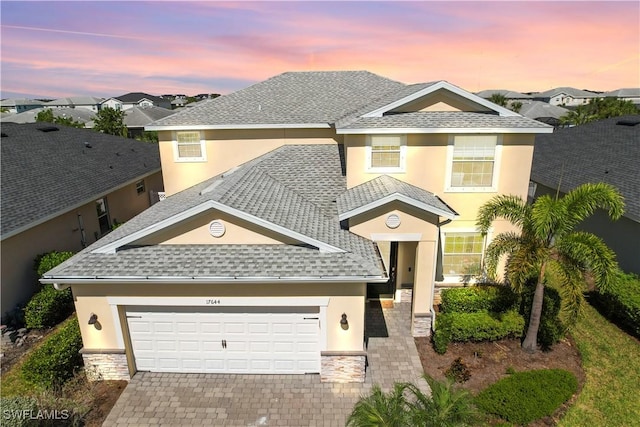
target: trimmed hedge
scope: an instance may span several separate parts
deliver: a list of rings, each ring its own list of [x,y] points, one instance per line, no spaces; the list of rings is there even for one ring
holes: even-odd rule
[[[520,425],[524,425],[546,416],[552,415],[558,407],[568,400],[577,391],[577,381],[574,375],[568,371],[557,369],[518,372],[500,380],[479,393],[475,400],[477,406],[485,412],[496,415],[510,422]]]
[[[504,312],[516,307],[518,300],[518,296],[509,287],[500,285],[480,285],[471,287],[444,289],[441,292],[441,311],[447,313],[458,312],[469,313],[481,311],[496,312]]]
[[[32,296],[25,309],[25,324],[27,328],[43,329],[54,326],[66,318],[72,312],[74,307],[72,294],[70,288],[59,292],[51,285],[44,285],[40,291]]]
[[[551,287],[545,286],[542,309],[539,328],[537,337],[537,341],[543,350],[548,350],[565,336],[566,329],[559,317],[561,306],[561,298],[557,290]],[[528,328],[535,289],[535,282],[532,285],[527,287],[523,292],[521,298],[520,312],[525,320],[525,330]]]
[[[52,251],[47,253],[41,254],[36,257],[34,261],[34,268],[38,276],[38,277],[42,277],[45,273],[60,264],[74,255],[74,253],[66,251],[60,252],[56,251]]]
[[[436,317],[436,329],[434,335],[434,349],[440,354],[445,353],[449,342],[454,341],[458,342],[481,341],[493,341],[504,338],[511,337],[521,337],[523,333],[525,321],[521,315],[515,310],[510,310],[504,313],[489,313],[484,311],[472,313],[462,313],[458,312],[448,313],[443,313]]]
[[[2,397],[0,400],[0,406],[2,409],[2,426],[9,427],[27,427],[38,426],[38,420],[34,420],[30,418],[31,413],[37,413],[38,407],[38,403],[37,399],[33,397],[13,396],[9,397]]]
[[[602,292],[593,292],[590,299],[603,315],[612,320],[621,327],[630,333],[640,338],[640,276],[620,272],[615,282],[608,291]]]
[[[74,316],[57,331],[50,335],[41,347],[31,353],[22,366],[22,375],[25,380],[35,385],[49,389],[58,387],[73,376],[76,370],[82,366],[82,358],[79,352],[82,347],[82,340],[77,318]]]

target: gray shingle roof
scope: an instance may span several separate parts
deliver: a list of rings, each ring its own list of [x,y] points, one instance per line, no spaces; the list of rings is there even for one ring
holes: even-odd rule
[[[1,232],[2,236],[56,214],[65,212],[80,203],[95,199],[132,180],[160,170],[159,146],[95,132],[87,129],[78,129],[55,125],[60,130],[49,132],[43,132],[37,129],[52,125],[42,123],[26,124],[2,123],[2,133],[8,135],[1,140],[1,198]],[[91,148],[86,147],[84,143],[89,143]]]
[[[404,84],[364,71],[337,71],[335,72],[287,72],[233,93],[206,101],[199,105],[156,122],[153,126],[182,126],[205,125],[213,126],[263,124],[318,124],[332,123],[393,91],[403,88]]]
[[[640,115],[632,116],[616,117],[569,128],[558,129],[553,134],[536,136],[531,176],[532,181],[555,189],[561,180],[560,190],[565,193],[578,186],[585,183],[607,182],[617,187],[626,200],[625,216],[640,222],[640,175],[639,171],[640,159],[640,124],[633,126],[618,125],[618,122],[626,120],[640,122]]]
[[[166,257],[167,265],[157,270],[166,275],[184,275],[179,262],[188,260],[192,245],[179,246],[186,251],[184,255],[176,254],[180,249],[169,250],[163,244],[144,248],[123,247],[114,254],[93,253],[98,249],[188,210],[213,201],[345,251],[329,255],[306,246],[303,250],[291,245],[261,245],[245,245],[231,246],[236,256],[233,266],[247,266],[250,275],[271,274],[290,277],[302,275],[310,278],[329,274],[356,277],[383,275],[383,268],[373,242],[342,229],[336,215],[335,198],[346,190],[341,151],[337,145],[291,145],[281,147],[247,163],[234,170],[173,195],[143,212],[49,273],[65,277],[82,274],[84,270],[91,271],[104,260],[107,266],[102,270],[95,270],[95,275],[110,274],[110,267],[118,274],[138,277],[151,257],[161,266]],[[215,260],[224,258],[229,262],[235,258],[224,255],[224,249],[192,247],[199,253],[203,253]],[[222,268],[213,268],[217,263],[207,261],[212,270],[207,270],[205,276],[226,277],[245,273]],[[321,266],[329,262],[344,263],[330,268],[323,275]],[[272,271],[266,268],[268,262],[279,259],[281,264]]]
[[[125,103],[137,103],[142,100],[145,99],[155,102],[165,101],[163,98],[145,93],[139,92],[128,93],[114,98],[119,100]]]
[[[74,97],[60,98],[45,103],[46,106],[61,106],[74,107],[79,105],[83,105],[90,106],[97,105],[104,101],[104,99],[96,97],[88,96],[76,96]]]
[[[56,108],[51,110],[54,117],[69,117],[74,120],[85,124],[85,127],[92,127],[95,116],[95,112],[82,108]],[[8,116],[2,116],[1,123],[35,123],[37,114],[48,108],[36,108],[21,113],[6,115]]]
[[[124,124],[128,127],[143,127],[155,121],[175,113],[174,111],[161,107],[154,106],[152,107],[136,107],[138,106],[125,110]]]
[[[445,203],[436,195],[423,189],[386,175],[382,175],[376,178],[354,187],[341,194],[337,199],[338,211],[340,215],[365,206],[392,195],[402,195],[429,206],[452,215],[458,214]]]
[[[546,117],[559,118],[567,114],[569,110],[565,108],[559,106],[555,106],[545,102],[539,101],[525,101],[520,109],[519,114],[532,119],[536,119]]]
[[[533,95],[534,98],[550,98],[554,96],[559,94],[564,93],[573,97],[574,98],[591,98],[601,96],[597,93],[593,92],[574,88],[570,87],[560,87],[552,89],[546,91],[534,94]]]
[[[640,97],[640,88],[622,88],[616,90],[604,93],[603,96],[608,97],[617,97],[621,98],[634,97]]]
[[[489,90],[485,90],[475,93],[479,96],[483,98],[488,99],[494,94],[499,94],[505,96],[506,99],[531,99],[533,96],[522,93],[514,91],[503,89],[491,89]]]
[[[500,116],[491,114],[468,112],[422,112],[395,114],[378,117],[368,117],[360,118],[348,125],[344,126],[339,130],[360,129],[390,129],[417,128],[426,129],[459,128],[507,128],[516,129],[521,128],[526,129],[530,128],[541,129],[549,128],[549,126],[531,119],[515,116]]]

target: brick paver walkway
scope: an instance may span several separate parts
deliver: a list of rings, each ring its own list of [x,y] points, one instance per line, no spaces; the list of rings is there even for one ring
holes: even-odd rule
[[[150,425],[195,426],[344,426],[346,419],[360,396],[368,393],[374,383],[380,384],[384,389],[389,389],[395,381],[416,381],[421,375],[421,365],[410,331],[410,303],[397,303],[393,309],[383,309],[373,304],[368,307],[367,320],[369,364],[365,383],[338,384],[334,383],[320,383],[319,375],[236,375],[214,374],[174,374],[141,372],[136,374],[124,391],[105,421],[104,426],[145,426]]]

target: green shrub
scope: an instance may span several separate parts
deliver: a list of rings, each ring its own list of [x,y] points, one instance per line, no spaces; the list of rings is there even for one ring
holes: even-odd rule
[[[60,252],[56,251],[52,251],[47,253],[41,254],[36,257],[34,261],[34,268],[38,276],[41,277],[47,272],[71,257],[75,253],[66,251]]]
[[[557,369],[518,372],[500,380],[479,393],[475,400],[477,406],[487,413],[496,415],[510,422],[525,425],[533,421],[553,414],[558,407],[569,399],[577,391],[577,381],[574,375],[568,371]]]
[[[556,343],[565,336],[566,329],[559,317],[561,306],[561,297],[556,289],[549,287],[545,287],[540,323],[537,339],[538,343],[543,350],[548,350]],[[520,312],[525,320],[525,329],[528,328],[534,293],[536,287],[532,285],[527,287],[522,293],[521,300]]]
[[[446,350],[448,343],[452,341],[460,342],[479,341],[493,341],[509,337],[521,337],[524,331],[524,319],[514,310],[510,310],[504,313],[491,313],[485,312],[465,313],[461,312],[443,313],[436,317],[436,327],[433,339],[434,348],[439,354],[443,354]]]
[[[617,279],[610,289],[604,292],[596,292],[592,293],[590,299],[603,315],[610,319],[630,333],[640,338],[640,277],[633,274],[627,274],[620,272],[617,277]]]
[[[2,410],[2,420],[1,425],[8,427],[26,427],[37,426],[38,424],[37,420],[32,420],[30,416],[31,413],[36,413],[38,408],[37,399],[31,397],[13,396],[11,397],[2,397],[0,400],[0,406]]]
[[[73,298],[70,288],[59,292],[51,285],[44,285],[41,290],[32,296],[25,309],[25,323],[27,328],[33,328],[40,329],[54,326],[67,317],[73,310]]]
[[[468,313],[481,311],[496,312],[503,312],[512,309],[517,305],[518,297],[509,287],[500,285],[480,285],[471,287],[444,289],[441,292],[441,311],[446,313],[459,312],[463,312]]]
[[[469,369],[461,357],[459,357],[453,361],[448,369],[444,373],[446,377],[458,383],[463,383],[467,381],[471,378],[471,373]]]
[[[74,317],[55,332],[49,336],[42,346],[31,353],[22,366],[22,375],[25,380],[35,385],[50,389],[59,387],[67,380],[73,377],[75,371],[82,366],[82,358],[78,351],[83,347],[77,318]]]

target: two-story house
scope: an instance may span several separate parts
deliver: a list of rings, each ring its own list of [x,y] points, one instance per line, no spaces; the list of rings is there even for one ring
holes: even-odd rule
[[[552,127],[521,116],[444,81],[407,85],[365,71],[284,73],[234,93],[207,101],[158,121],[145,129],[158,131],[166,198],[46,275],[43,282],[73,289],[84,342],[85,364],[110,377],[127,378],[136,371],[180,372],[320,374],[321,381],[364,381],[366,369],[365,301],[370,298],[410,299],[412,306],[411,320],[413,336],[430,335],[435,290],[443,286],[457,286],[479,270],[484,248],[493,235],[510,229],[509,223],[497,221],[487,240],[475,229],[477,208],[496,194],[527,195],[535,134],[552,132]]]
[[[132,92],[116,97],[112,97],[105,100],[100,104],[102,108],[111,108],[117,110],[121,110],[125,111],[132,108],[137,107],[145,108],[146,107],[161,107],[167,109],[171,109],[171,99],[155,96],[140,92]]]
[[[600,97],[602,96],[597,93],[570,87],[559,87],[542,92],[532,94],[533,98],[550,104],[555,106],[572,107],[588,104],[590,100]]]

